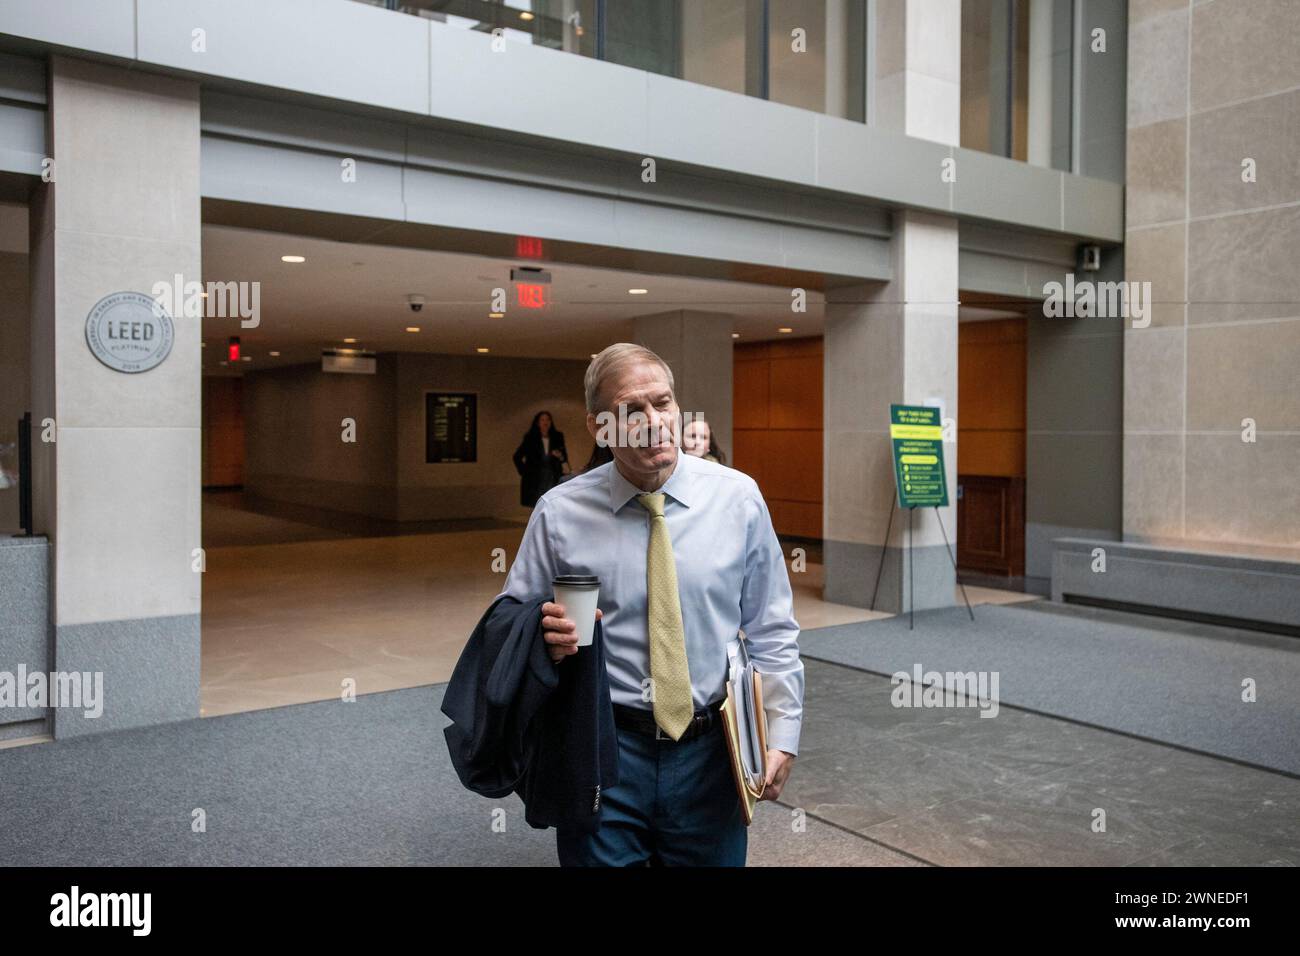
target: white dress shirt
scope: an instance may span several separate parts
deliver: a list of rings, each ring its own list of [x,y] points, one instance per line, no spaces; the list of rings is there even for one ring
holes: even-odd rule
[[[694,705],[697,710],[724,698],[728,665],[726,645],[743,629],[751,660],[762,675],[769,748],[798,754],[805,672],[798,651],[799,626],[792,613],[792,592],[784,557],[757,483],[741,472],[679,451],[675,469],[659,491],[665,494],[664,510],[674,555]],[[535,507],[502,593],[521,601],[553,596],[552,578],[559,574],[590,574],[599,577],[606,667],[614,703],[651,710],[642,689],[649,676],[646,567],[650,514],[633,498],[641,492],[610,463],[582,473],[544,493]]]

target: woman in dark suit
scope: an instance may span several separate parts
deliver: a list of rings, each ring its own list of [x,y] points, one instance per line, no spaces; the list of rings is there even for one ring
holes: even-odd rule
[[[513,455],[514,464],[521,477],[521,505],[532,508],[543,493],[558,483],[568,461],[563,433],[554,427],[551,414],[547,411],[540,411],[535,415],[532,424]]]

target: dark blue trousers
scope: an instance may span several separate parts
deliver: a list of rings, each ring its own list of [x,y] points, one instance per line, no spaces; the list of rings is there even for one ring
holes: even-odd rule
[[[635,866],[639,865],[744,866],[747,852],[747,834],[720,718],[706,733],[683,743],[659,739],[618,728],[619,783],[601,794],[603,824],[594,835],[565,828],[557,828],[557,852],[561,866]]]

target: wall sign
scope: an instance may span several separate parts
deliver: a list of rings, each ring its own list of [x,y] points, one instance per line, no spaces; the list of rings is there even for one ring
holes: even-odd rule
[[[426,393],[426,463],[464,463],[477,461],[477,428],[476,415],[477,395],[470,393],[431,393]]]
[[[890,430],[899,506],[904,508],[921,507],[944,507],[949,504],[944,463],[941,409],[927,406],[890,405],[891,423]]]
[[[171,351],[174,337],[173,320],[153,297],[138,292],[117,292],[104,297],[91,309],[86,322],[86,339],[91,352],[107,367],[123,373],[137,373],[147,371],[161,364]]]

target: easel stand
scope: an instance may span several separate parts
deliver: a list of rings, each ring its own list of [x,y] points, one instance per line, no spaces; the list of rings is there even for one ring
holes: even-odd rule
[[[914,616],[915,612],[914,593],[913,522],[913,516],[916,506],[910,506],[906,509],[909,513],[908,526],[909,601],[909,630],[914,629]],[[876,599],[883,570],[883,564],[890,539],[894,514],[898,507],[897,499],[891,496],[891,510],[882,546],[871,606],[871,610],[875,610]],[[957,573],[956,561],[943,526],[938,506],[934,506],[934,511],[945,541],[945,549],[953,566],[955,578]],[[966,608],[972,622],[974,621],[973,611],[964,584],[958,581]]]

